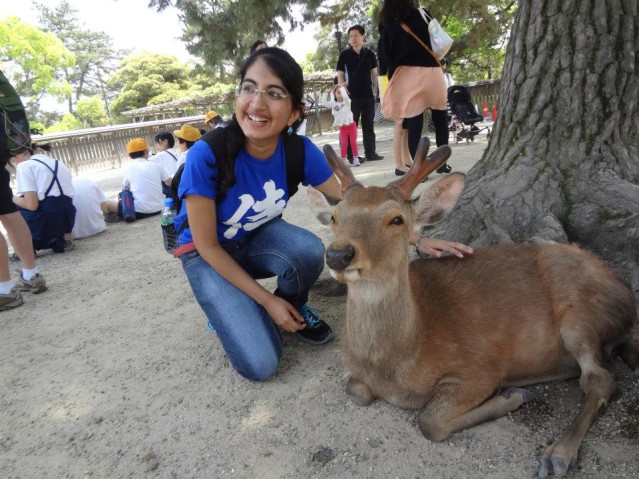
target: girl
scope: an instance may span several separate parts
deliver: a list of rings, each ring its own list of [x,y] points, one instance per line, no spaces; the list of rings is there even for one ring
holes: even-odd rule
[[[71,173],[63,163],[43,153],[34,154],[32,149],[27,150],[12,157],[12,161],[16,168],[17,195],[13,195],[13,202],[17,205],[31,232],[34,250],[51,249],[56,253],[69,252],[74,246],[72,232],[75,221],[76,210],[73,204],[74,191]],[[47,144],[39,150],[48,152]],[[36,144],[30,148],[37,148]]]
[[[300,340],[313,344],[324,344],[333,338],[333,330],[321,319],[318,311],[306,305],[309,291],[321,273],[324,263],[324,250],[321,240],[311,232],[288,223],[281,216],[289,200],[286,163],[283,146],[284,136],[293,134],[303,119],[303,77],[301,68],[286,51],[273,47],[255,50],[241,69],[234,116],[226,128],[217,130],[224,136],[226,154],[217,159],[206,141],[197,141],[189,151],[189,160],[185,165],[178,192],[184,203],[175,221],[178,232],[188,220],[188,225],[180,234],[175,255],[179,257],[194,294],[208,319],[209,326],[215,330],[233,367],[243,376],[251,380],[265,381],[276,373],[282,353],[282,341],[279,328],[297,335]],[[336,198],[341,197],[339,184],[321,151],[306,137],[300,137],[304,147],[304,183]],[[255,280],[277,275],[277,288],[273,294]]]
[[[347,156],[347,150],[350,141],[351,150],[353,155],[353,166],[360,166],[357,143],[357,125],[354,121],[354,117],[351,108],[351,102],[347,90],[342,86],[336,84],[331,93],[326,95],[322,105],[330,108],[334,118],[334,122],[333,126],[339,128],[341,158],[346,164],[350,166]]]

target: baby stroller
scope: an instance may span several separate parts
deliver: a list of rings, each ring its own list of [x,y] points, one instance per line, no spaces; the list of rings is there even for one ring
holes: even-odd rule
[[[455,142],[457,143],[465,139],[467,144],[471,141],[474,141],[474,137],[480,132],[486,129],[489,134],[491,129],[487,126],[482,128],[477,127],[475,123],[484,121],[483,115],[478,114],[473,104],[470,92],[466,88],[460,85],[454,85],[448,88],[448,103],[450,112],[453,117],[453,122],[455,126]]]

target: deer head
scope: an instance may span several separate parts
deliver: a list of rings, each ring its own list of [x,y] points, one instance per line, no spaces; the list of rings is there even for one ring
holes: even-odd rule
[[[441,146],[428,157],[429,142],[427,138],[422,138],[412,167],[405,175],[383,187],[365,187],[356,181],[350,169],[345,165],[328,144],[323,149],[331,167],[341,182],[343,200],[333,207],[321,193],[311,188],[307,188],[311,206],[318,219],[324,224],[330,224],[336,238],[326,250],[326,262],[334,278],[344,282],[363,280],[383,281],[389,274],[408,262],[407,249],[410,237],[416,226],[439,220],[452,210],[462,190],[465,178],[463,174],[455,173],[442,178],[428,188],[416,199],[412,199],[413,192],[424,178],[447,160],[451,152],[449,146]]]

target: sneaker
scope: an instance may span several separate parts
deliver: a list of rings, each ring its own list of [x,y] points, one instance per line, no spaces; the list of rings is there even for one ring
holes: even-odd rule
[[[346,166],[350,166],[350,162],[349,159],[345,158],[342,158],[342,160]]]
[[[328,324],[322,320],[317,309],[305,305],[301,307],[299,311],[306,324],[306,327],[296,333],[299,340],[310,344],[319,345],[327,343],[335,337],[332,330]]]
[[[452,171],[452,167],[446,163],[445,163],[437,169],[436,172],[440,174],[446,174],[451,172]]]
[[[28,281],[24,280],[22,276],[21,272],[19,272],[19,279],[17,287],[20,291],[28,291],[34,294],[38,294],[47,290],[46,282],[42,275],[38,273],[32,278]]]
[[[374,155],[366,156],[366,160],[369,161],[375,161],[384,159],[384,156],[382,156],[376,153],[372,154]]]
[[[121,218],[115,213],[108,212],[103,214],[104,218],[105,223],[116,223],[121,221]]]
[[[360,166],[361,164],[358,158],[354,158],[352,164],[352,166]]]
[[[67,252],[72,250],[75,248],[75,244],[73,239],[69,240],[65,240],[64,248],[64,252]]]
[[[20,292],[17,287],[13,287],[9,294],[0,294],[0,311],[10,310],[19,306],[23,304],[23,298]]]

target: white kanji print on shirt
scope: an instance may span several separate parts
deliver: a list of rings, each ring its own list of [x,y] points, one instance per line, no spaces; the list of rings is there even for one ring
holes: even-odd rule
[[[244,194],[239,197],[241,204],[232,216],[222,223],[230,227],[224,232],[225,239],[231,239],[235,237],[240,229],[247,231],[251,231],[257,228],[261,225],[278,216],[281,215],[286,205],[286,201],[283,198],[285,193],[283,189],[276,189],[274,181],[270,180],[264,184],[263,188],[265,195],[263,200],[256,201],[250,194]],[[251,209],[257,214],[250,216],[245,216]]]

